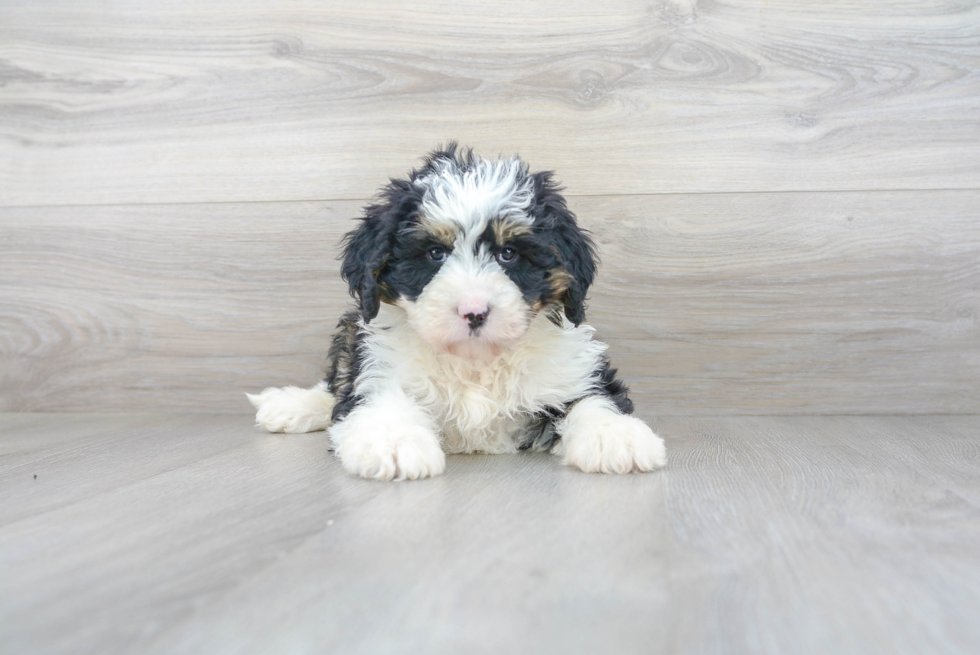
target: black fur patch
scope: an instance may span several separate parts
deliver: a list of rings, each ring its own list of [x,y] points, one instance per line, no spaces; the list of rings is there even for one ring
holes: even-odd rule
[[[326,379],[329,391],[338,400],[332,411],[332,419],[336,422],[343,418],[360,402],[360,398],[354,394],[353,388],[356,378],[360,371],[362,358],[360,350],[361,334],[358,324],[359,312],[350,310],[340,320],[328,354],[329,366]]]
[[[568,273],[569,278],[563,286],[561,297],[567,318],[576,326],[585,320],[585,307],[586,293],[594,280],[598,265],[595,245],[588,233],[578,226],[574,215],[567,207],[565,199],[560,193],[560,188],[552,179],[552,172],[547,171],[531,175],[534,186],[534,198],[530,211],[534,219],[533,231],[547,238],[561,269]]]
[[[633,413],[634,406],[628,395],[629,390],[626,384],[621,380],[616,377],[617,370],[611,367],[608,358],[603,357],[599,389],[602,393],[611,399],[621,414],[628,415]]]
[[[417,221],[417,210],[422,198],[422,192],[410,182],[403,180],[392,180],[380,193],[377,202],[366,207],[359,227],[345,236],[341,270],[342,278],[348,282],[351,295],[359,299],[361,315],[368,322],[378,314],[381,301],[393,302],[397,297],[397,291],[385,282],[383,275],[392,263],[396,232],[403,227]]]
[[[379,276],[382,284],[391,289],[399,296],[415,301],[440,268],[441,264],[430,260],[427,253],[430,248],[445,245],[441,240],[415,222],[405,222],[395,235],[391,248],[391,255],[388,264]]]
[[[555,423],[566,415],[566,409],[553,409],[533,417],[528,427],[519,437],[518,450],[548,451],[560,438],[555,429]]]
[[[514,248],[518,254],[511,263],[500,263],[501,268],[521,291],[525,301],[539,309],[557,303],[561,304],[561,298],[556,296],[551,283],[552,271],[561,266],[548,236],[533,229],[526,232],[513,232],[502,244],[498,238],[499,230],[491,223],[480,236],[477,242],[495,256],[506,247]]]

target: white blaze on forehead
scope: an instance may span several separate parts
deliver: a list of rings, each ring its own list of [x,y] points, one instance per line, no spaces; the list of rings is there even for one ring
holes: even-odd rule
[[[516,159],[491,161],[480,159],[473,167],[461,170],[450,160],[437,161],[433,172],[414,183],[426,189],[421,205],[421,212],[426,220],[458,227],[461,237],[472,239],[481,234],[491,218],[506,218],[510,221],[529,224],[533,221],[527,212],[533,198],[533,187],[520,160]]]

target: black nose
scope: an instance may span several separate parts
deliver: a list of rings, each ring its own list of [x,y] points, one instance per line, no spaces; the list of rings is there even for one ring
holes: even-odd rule
[[[470,329],[474,330],[483,325],[486,320],[489,310],[482,313],[468,313],[463,316],[468,320]]]

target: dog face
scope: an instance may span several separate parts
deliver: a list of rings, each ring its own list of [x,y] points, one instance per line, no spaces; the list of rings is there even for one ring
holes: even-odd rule
[[[597,270],[593,243],[576,223],[548,172],[532,174],[520,159],[491,161],[475,157],[471,151],[458,152],[454,143],[446,149],[431,153],[423,166],[402,180],[394,180],[381,190],[378,202],[367,207],[361,225],[346,237],[342,273],[355,297],[359,298],[362,318],[368,322],[377,315],[381,301],[403,308],[414,331],[435,348],[467,358],[494,356],[521,339],[534,315],[545,311],[559,324],[561,310],[575,326],[584,320],[585,296]]]

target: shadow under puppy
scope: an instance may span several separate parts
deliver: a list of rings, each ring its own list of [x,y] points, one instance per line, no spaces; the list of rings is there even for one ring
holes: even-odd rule
[[[595,245],[576,223],[549,172],[531,173],[521,159],[486,160],[452,144],[427,156],[424,165],[404,179],[392,180],[366,209],[359,226],[345,237],[342,273],[360,307],[342,317],[330,351],[327,378],[312,388],[269,388],[248,398],[257,409],[256,423],[269,431],[295,433],[329,429],[329,437],[346,470],[361,477],[385,480],[425,478],[443,473],[446,453],[507,453],[525,449],[552,450],[567,464],[588,472],[623,473],[652,470],[665,465],[665,442],[631,414],[633,406],[605,355],[607,345],[593,339],[594,329],[584,323],[586,293],[596,274]]]

